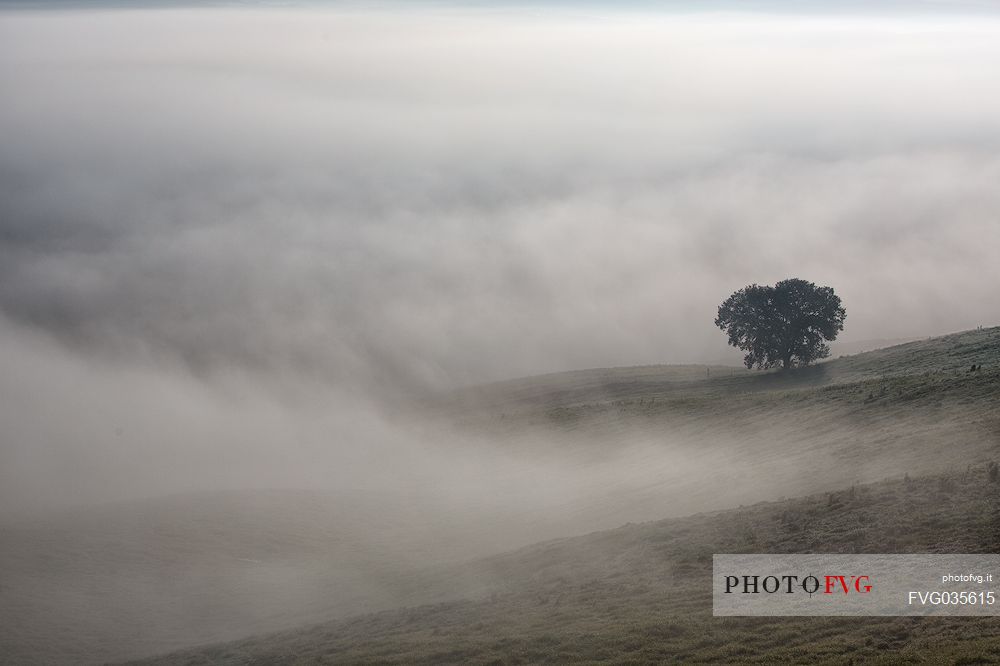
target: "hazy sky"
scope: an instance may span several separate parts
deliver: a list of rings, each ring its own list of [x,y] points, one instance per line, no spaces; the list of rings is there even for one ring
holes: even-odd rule
[[[615,365],[709,361],[726,356],[725,337],[712,323],[718,304],[739,287],[797,276],[835,287],[848,311],[844,340],[921,336],[998,323],[1000,268],[1000,20],[991,14],[856,15],[614,12],[592,3],[565,9],[197,9],[0,11],[0,385],[6,397],[2,427],[7,474],[45,456],[71,471],[73,458],[27,443],[72,441],[82,419],[102,419],[102,438],[117,427],[116,404],[154,430],[184,413],[189,427],[144,443],[159,452],[214,432],[220,441],[268,431],[257,421],[231,428],[247,412],[266,420],[269,408],[230,394],[317,381],[341,393],[451,386],[558,370]]]

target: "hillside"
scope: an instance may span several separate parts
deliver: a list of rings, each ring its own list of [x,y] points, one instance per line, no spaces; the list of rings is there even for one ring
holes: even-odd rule
[[[470,446],[486,433],[485,446],[506,448],[515,455],[567,456],[579,465],[628,467],[629,495],[616,497],[614,505],[626,507],[601,525],[612,528],[611,519],[647,520],[875,481],[904,473],[925,474],[990,459],[1000,444],[1000,327],[945,336],[836,359],[787,373],[703,366],[660,366],[582,371],[499,383],[456,394],[439,406],[439,413],[469,435]],[[608,509],[597,502],[586,507],[594,516]],[[973,362],[982,370],[968,372]]]
[[[696,365],[648,366],[591,369],[516,379],[460,390],[442,400],[443,406],[463,411],[471,408],[480,410],[535,411],[557,408],[571,408],[606,402],[628,404],[629,400],[667,398],[673,396],[710,398],[741,393],[827,386],[846,383],[873,382],[905,376],[933,374],[957,375],[966,374],[971,364],[982,364],[985,371],[1000,366],[1000,326],[956,333],[826,360],[810,367],[786,373],[771,371],[752,371],[741,367]]]
[[[681,366],[592,370],[518,380],[467,390],[438,401],[428,415],[399,417],[423,456],[457,462],[424,487],[377,493],[256,490],[159,498],[93,507],[31,523],[0,525],[0,661],[25,664],[92,663],[133,658],[397,607],[464,599],[442,609],[445,617],[490,592],[514,595],[514,606],[474,606],[497,622],[520,605],[517,580],[542,580],[530,560],[554,558],[541,569],[593,586],[606,579],[604,557],[594,559],[594,543],[607,543],[612,560],[649,565],[640,555],[653,547],[636,537],[635,550],[617,551],[650,526],[621,528],[589,541],[549,539],[620,527],[623,523],[676,518],[683,529],[667,539],[676,553],[719,547],[717,528],[696,528],[705,517],[679,517],[768,500],[830,492],[894,478],[960,473],[1000,457],[1000,328],[951,335],[838,359],[789,373],[763,373],[723,367]],[[769,547],[850,548],[857,544],[794,531],[798,520],[788,519],[787,534],[770,537]],[[629,610],[633,570],[617,573],[623,588],[595,588],[592,602]],[[356,642],[337,643],[337,655],[353,654],[374,618],[339,625],[335,632]],[[927,494],[900,494],[884,507],[888,514]],[[542,541],[548,545],[489,560],[477,558]],[[883,509],[868,508],[847,521],[882,520]],[[801,513],[823,496],[789,503],[789,515]],[[408,643],[391,654],[426,654]],[[302,650],[319,651],[312,636]],[[756,539],[773,529],[760,523]],[[954,505],[956,516],[973,505]]]
[[[419,663],[745,663],[928,663],[978,664],[1000,662],[1000,625],[991,618],[712,618],[710,589],[711,555],[718,552],[941,552],[986,553],[1000,550],[1000,485],[988,480],[985,468],[970,468],[954,474],[892,480],[832,493],[638,525],[540,544],[453,570],[449,577],[494,583],[465,599],[356,617],[351,619],[162,657],[140,663],[161,666],[216,664]]]

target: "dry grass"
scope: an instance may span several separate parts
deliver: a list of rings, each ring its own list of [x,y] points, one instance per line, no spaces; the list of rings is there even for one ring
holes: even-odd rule
[[[710,580],[712,552],[997,552],[1000,547],[1000,486],[989,480],[985,466],[952,475],[888,481],[840,492],[758,505],[718,513],[623,527],[615,530],[541,544],[450,571],[448,575],[504,581],[475,598],[385,612],[165,657],[143,663],[153,665],[371,663],[427,664],[624,663],[955,663],[993,663],[1000,659],[1000,623],[990,618],[712,618]]]
[[[465,595],[449,602],[404,608],[162,657],[154,664],[479,663],[880,663],[975,664],[1000,662],[1000,625],[991,618],[712,618],[709,588],[712,552],[997,552],[1000,548],[1000,486],[989,478],[987,463],[1000,453],[1000,330],[989,328],[836,360],[792,373],[705,372],[705,368],[638,368],[579,372],[492,385],[447,401],[439,409],[468,429],[503,435],[508,446],[538,446],[529,433],[541,428],[565,435],[551,438],[556,447],[609,445],[626,433],[665,433],[700,450],[721,445],[738,465],[715,477],[692,479],[691,484],[722,498],[744,476],[767,494],[794,488],[797,477],[805,497],[637,525],[541,544],[462,566],[422,574],[427,589],[462,589]],[[973,361],[984,370],[967,372]]]
[[[788,496],[814,496],[727,512],[635,526],[545,544],[459,567],[401,568],[386,552],[417,547],[422,524],[419,506],[381,512],[308,494],[192,497],[91,511],[32,526],[4,526],[0,540],[0,661],[8,663],[81,663],[130,658],[383,608],[451,599],[448,603],[356,617],[324,626],[195,652],[165,660],[172,663],[392,662],[699,661],[873,658],[885,643],[898,658],[941,654],[974,661],[996,654],[994,628],[986,621],[786,621],[766,628],[767,641],[753,637],[757,623],[708,618],[704,578],[713,551],[936,551],[949,552],[997,551],[996,485],[984,482],[986,463],[1000,458],[1000,330],[988,328],[859,355],[788,373],[760,373],[696,366],[596,370],[520,380],[474,389],[437,404],[437,415],[471,435],[469,445],[501,446],[520,454],[579,461],[581,452],[598,461],[611,460],[639,440],[654,454],[636,463],[649,482],[572,507],[592,523],[606,526]],[[879,482],[880,479],[949,473],[956,490],[943,491],[938,480]],[[826,492],[871,482],[850,499],[839,492],[831,505]],[[808,627],[829,639],[794,638]],[[413,551],[409,563],[436,560]],[[691,464],[683,471],[670,467],[679,459]],[[969,374],[973,361],[984,369]]]

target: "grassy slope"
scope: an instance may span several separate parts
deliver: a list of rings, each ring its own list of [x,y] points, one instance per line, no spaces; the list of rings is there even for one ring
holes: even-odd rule
[[[708,378],[705,366],[649,367],[584,371],[499,383],[457,395],[441,410],[470,433],[489,433],[491,446],[499,442],[528,456],[542,446],[607,458],[619,455],[623,447],[640,441],[663,455],[650,457],[648,485],[631,489],[631,497],[614,499],[625,507],[603,523],[625,514],[643,520],[842,487],[849,484],[872,482],[892,475],[933,473],[958,463],[980,463],[992,458],[1000,441],[1000,327],[956,334],[839,359],[789,373],[766,373],[714,368]],[[968,373],[972,361],[984,365],[981,372]],[[683,461],[686,467],[674,470],[672,461]]]
[[[909,472],[912,476],[994,459],[1000,436],[1000,330],[991,328],[836,360],[782,376],[721,367],[681,366],[593,370],[508,382],[465,392],[445,406],[443,415],[472,435],[486,433],[483,446],[523,447],[528,462],[541,446],[549,455],[593,471],[600,480],[612,468],[622,473],[571,507],[580,517],[577,523],[540,523],[534,540],[661,517],[831,489]],[[417,551],[427,539],[427,508],[381,498],[335,498],[296,492],[259,492],[171,498],[93,509],[31,525],[0,525],[0,663],[84,663],[163,652],[198,643],[226,640],[365,611],[439,599],[471,597],[507,584],[504,570],[463,576],[411,570],[413,565],[438,559]],[[637,440],[649,443],[649,451],[620,469],[605,460]],[[582,451],[596,460],[589,469],[575,457]],[[985,365],[981,374],[965,372],[972,361]],[[674,468],[677,460],[691,461],[693,471]],[[399,551],[408,567],[400,569]]]
[[[751,392],[788,390],[841,384],[862,383],[876,386],[894,378],[922,376],[928,373],[955,376],[966,375],[971,363],[982,364],[986,372],[1000,368],[1000,327],[957,333],[834,359],[788,373],[751,371],[725,366],[645,366],[584,370],[511,380],[462,390],[444,400],[459,412],[487,413],[530,414],[557,408],[572,409],[597,404],[629,404],[640,399],[661,399],[667,401],[682,399],[714,399]]]
[[[838,482],[950,470],[949,474],[911,482],[883,482],[829,498],[826,494],[720,513],[635,526],[544,544],[408,582],[417,589],[450,590],[465,600],[388,612],[164,658],[160,663],[305,663],[375,661],[442,663],[484,662],[527,663],[550,660],[641,661],[764,661],[772,659],[842,662],[848,658],[939,663],[945,658],[978,664],[1000,659],[1000,623],[987,619],[761,620],[711,618],[707,579],[712,552],[996,552],[1000,543],[1000,508],[996,485],[986,482],[982,469],[966,467],[995,457],[1000,443],[1000,329],[963,333],[831,361],[822,366],[784,375],[714,369],[715,377],[702,378],[705,367],[598,370],[507,382],[453,398],[444,408],[472,431],[491,430],[518,446],[519,435],[542,425],[564,433],[566,446],[579,439],[608,443],[624,431],[680,433],[700,442],[727,429],[741,433],[734,460],[745,462],[746,476],[765,493],[796,487],[788,479],[798,478],[803,489],[829,488]],[[741,480],[736,476],[696,480],[707,492],[725,496],[725,489]],[[761,484],[759,473],[774,465],[775,483]],[[985,367],[979,374],[966,372],[973,361]]]
[[[842,663],[852,660],[891,663],[993,663],[1000,660],[1000,622],[993,618],[712,618],[710,588],[711,554],[718,552],[994,552],[1000,551],[1000,485],[988,481],[983,468],[972,468],[955,474],[883,482],[839,492],[639,525],[536,545],[450,571],[452,579],[504,580],[502,584],[463,600],[384,612],[159,658],[146,663],[157,664],[470,663],[610,662],[759,663],[778,661]]]

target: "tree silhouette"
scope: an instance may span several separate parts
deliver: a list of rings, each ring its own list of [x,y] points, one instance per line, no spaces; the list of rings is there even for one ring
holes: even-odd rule
[[[729,344],[746,352],[744,362],[747,367],[770,368],[779,365],[786,369],[798,365],[805,365],[829,355],[829,348],[824,341],[834,340],[843,327],[846,314],[840,299],[831,287],[819,287],[808,281],[794,278],[781,281],[773,286],[750,285],[734,293],[720,305],[715,324],[729,336]]]

